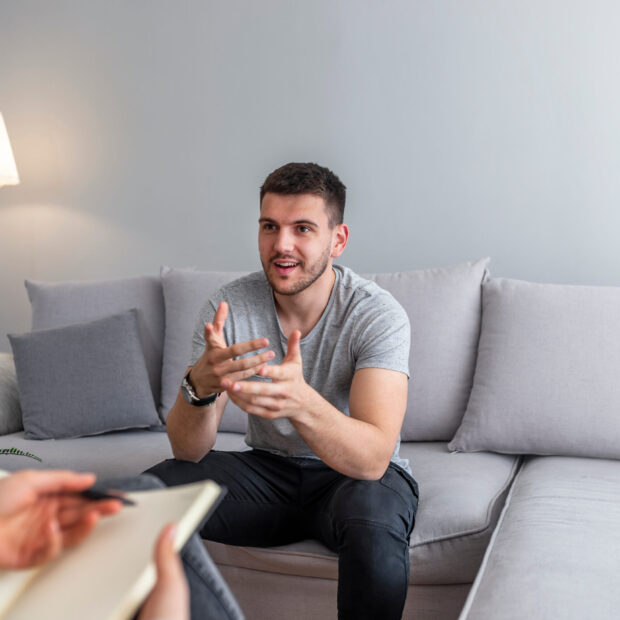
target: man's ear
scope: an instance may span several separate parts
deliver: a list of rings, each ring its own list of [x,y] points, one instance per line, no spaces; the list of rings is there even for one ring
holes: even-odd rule
[[[337,224],[333,233],[333,241],[331,257],[334,258],[339,257],[344,251],[348,242],[349,232],[348,226],[345,224],[339,224],[338,226]]]

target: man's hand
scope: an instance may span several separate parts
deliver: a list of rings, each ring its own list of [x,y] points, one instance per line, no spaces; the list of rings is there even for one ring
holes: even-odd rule
[[[222,385],[226,390],[231,400],[247,413],[269,419],[286,417],[295,418],[307,411],[310,400],[316,393],[306,382],[303,376],[300,346],[301,333],[296,329],[289,337],[287,353],[281,365],[262,366],[258,373],[261,377],[270,378],[272,382],[231,380],[228,377],[222,381]]]
[[[75,493],[91,487],[95,481],[95,474],[80,474],[68,471],[45,471],[25,470],[0,479],[0,567],[10,569],[33,567],[53,559],[65,548],[77,544],[90,533],[101,516],[114,514],[121,510],[122,504],[117,500],[92,501],[81,497]]]
[[[224,384],[237,382],[256,374],[263,365],[274,357],[274,353],[269,351],[249,357],[235,360],[234,358],[265,348],[270,344],[266,338],[261,338],[228,346],[225,339],[223,330],[228,314],[228,306],[227,302],[221,302],[215,314],[213,322],[205,325],[204,335],[206,344],[203,354],[191,370],[191,382],[198,397],[203,398],[211,394],[224,391]]]

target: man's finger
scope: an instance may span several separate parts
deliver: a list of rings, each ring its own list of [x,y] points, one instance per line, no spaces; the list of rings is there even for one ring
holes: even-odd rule
[[[216,332],[223,335],[223,331],[225,323],[227,319],[228,313],[228,305],[226,302],[222,301],[219,305],[217,310],[214,316],[213,322],[213,326]]]
[[[269,408],[258,405],[249,400],[247,396],[241,395],[239,393],[235,393],[229,397],[238,407],[247,413],[261,417],[268,418],[273,418],[277,417],[275,408]]]
[[[259,374],[262,377],[271,379],[277,381],[282,381],[291,378],[291,369],[281,365],[265,365],[260,369]]]
[[[255,351],[265,348],[269,345],[269,341],[265,337],[240,343],[236,343],[223,349],[217,349],[209,353],[209,359],[212,364],[217,364],[246,354]]]
[[[261,370],[263,366],[258,366],[260,367],[255,367],[245,370],[228,374],[221,379],[221,386],[224,390],[228,390],[232,388],[233,384],[237,382],[243,381],[252,377],[258,374]]]
[[[288,343],[286,356],[284,358],[283,362],[292,362],[301,363],[302,360],[301,355],[300,347],[301,333],[299,330],[294,330],[290,335],[288,339]]]
[[[204,335],[205,341],[209,348],[226,348],[226,342],[224,336],[220,333],[216,331],[214,325],[211,323],[206,323],[204,329]]]
[[[228,391],[236,394],[257,395],[275,397],[280,396],[282,389],[278,383],[262,381],[250,381],[245,381],[235,382]]]
[[[241,358],[236,360],[230,360],[214,366],[214,372],[222,377],[236,373],[253,369],[253,374],[257,372],[259,367],[275,358],[275,353],[272,351],[267,351],[255,356]]]

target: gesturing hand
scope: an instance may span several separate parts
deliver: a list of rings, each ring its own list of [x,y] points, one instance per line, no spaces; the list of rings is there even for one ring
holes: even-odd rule
[[[293,418],[307,411],[309,400],[315,392],[304,380],[300,345],[301,333],[296,329],[289,337],[287,352],[281,365],[265,365],[260,368],[258,374],[263,377],[270,378],[272,382],[250,381],[231,381],[227,379],[222,382],[231,400],[247,413],[265,418],[279,418],[284,417]]]
[[[269,351],[253,356],[235,360],[234,358],[265,348],[270,344],[266,338],[261,338],[228,346],[224,334],[224,327],[228,314],[228,306],[227,302],[221,302],[215,314],[213,322],[205,325],[204,335],[206,344],[203,354],[191,370],[191,382],[198,396],[202,398],[217,392],[225,391],[224,383],[240,381],[253,375],[267,362],[274,358],[274,353]]]
[[[60,553],[63,548],[75,545],[89,534],[101,516],[113,514],[121,510],[122,504],[116,500],[94,501],[79,497],[76,492],[89,488],[95,481],[95,474],[80,474],[68,471],[45,471],[25,470],[0,479],[0,567],[12,569],[32,567],[52,559]]]

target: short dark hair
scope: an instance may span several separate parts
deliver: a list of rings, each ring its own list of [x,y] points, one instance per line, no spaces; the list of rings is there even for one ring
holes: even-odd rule
[[[344,211],[346,199],[346,187],[332,171],[315,163],[288,163],[269,174],[260,190],[260,198],[261,204],[265,194],[269,192],[282,195],[312,194],[322,197],[327,208],[330,228],[343,223]]]

